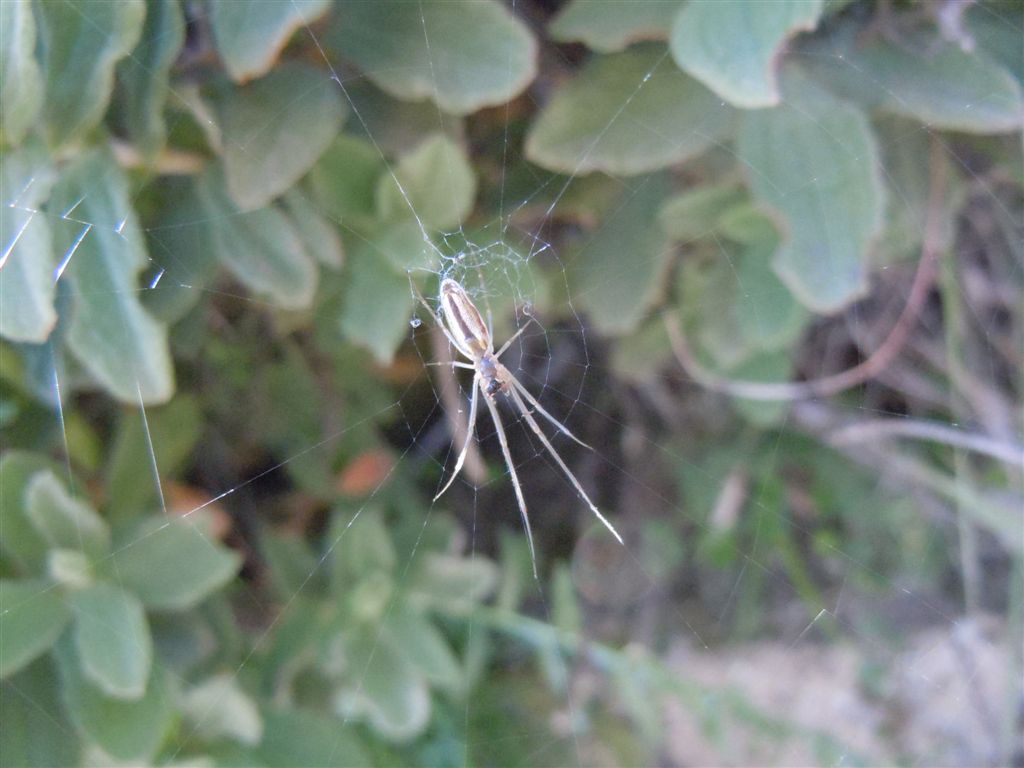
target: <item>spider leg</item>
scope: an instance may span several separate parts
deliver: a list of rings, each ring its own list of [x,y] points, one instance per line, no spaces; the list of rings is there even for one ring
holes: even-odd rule
[[[510,337],[494,355],[495,359],[498,359],[525,330],[529,327],[531,323],[536,322],[534,318],[531,317],[512,337]]]
[[[484,400],[491,414],[505,461],[509,472],[518,503],[527,536],[535,578],[538,578],[537,566],[533,538],[525,502],[513,461],[510,454],[507,439],[501,419],[494,402],[485,393]]]
[[[471,370],[476,370],[475,366],[469,363],[457,361],[446,362],[442,361],[423,362],[423,366],[448,366]]]
[[[446,492],[460,472],[466,458],[473,435],[476,421],[479,390],[478,384],[479,376],[479,372],[474,378],[470,406],[470,410],[467,425],[467,432],[463,446],[460,452],[452,474],[442,489],[435,495],[434,500],[435,501]]]
[[[544,434],[514,387],[509,392],[523,417],[550,453],[579,494],[587,503],[591,510],[621,544],[624,544],[623,540],[612,524],[607,520],[589,498],[576,478],[564,462],[552,444]]]
[[[547,410],[543,408],[539,402],[510,372],[507,377],[511,383],[533,408],[535,409],[556,427],[560,431],[582,446],[590,450],[594,450],[591,446],[578,438],[567,428],[550,414]]]

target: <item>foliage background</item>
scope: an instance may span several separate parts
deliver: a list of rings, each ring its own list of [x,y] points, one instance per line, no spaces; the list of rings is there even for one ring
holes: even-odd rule
[[[0,764],[262,765],[841,762],[1008,762],[1021,759],[1022,408],[1022,9],[1013,2],[541,2],[237,2],[6,0],[0,5],[3,266],[0,270],[0,674]],[[409,288],[410,273],[428,296],[446,269],[485,280],[500,339],[534,316],[514,366],[597,452],[565,451],[573,468],[627,535],[625,550],[597,530],[521,429],[509,431],[531,503],[542,577],[534,582],[511,491],[488,430],[477,475],[434,505],[453,411],[422,363],[440,354]],[[882,718],[865,736],[766,702],[751,684],[791,667],[785,690],[809,673],[807,650],[855,648],[854,673],[825,687],[869,704],[848,719]],[[923,663],[908,654],[923,627],[932,652],[956,640],[959,693],[946,713],[964,732],[915,731],[915,705],[938,698]],[[726,684],[699,671],[731,651],[763,660]]]

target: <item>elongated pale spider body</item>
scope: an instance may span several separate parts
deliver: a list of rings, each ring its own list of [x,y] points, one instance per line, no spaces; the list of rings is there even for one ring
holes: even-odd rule
[[[513,486],[527,535],[535,576],[537,571],[533,539],[525,501],[514,463],[511,457],[505,431],[496,404],[497,395],[502,394],[509,398],[590,509],[621,544],[623,540],[614,527],[596,507],[542,430],[532,414],[538,412],[561,432],[584,447],[590,448],[550,414],[498,359],[528,327],[528,323],[518,330],[499,350],[495,352],[492,335],[481,314],[463,287],[454,279],[446,278],[441,281],[439,296],[443,319],[439,326],[453,346],[468,362],[452,362],[453,366],[474,370],[474,381],[472,389],[466,439],[451,476],[435,497],[439,498],[451,485],[461,470],[474,432],[480,392],[491,415]],[[413,285],[417,298],[432,315],[434,311]]]

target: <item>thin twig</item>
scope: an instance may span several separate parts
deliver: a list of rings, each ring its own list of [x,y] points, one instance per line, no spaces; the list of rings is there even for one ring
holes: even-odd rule
[[[437,382],[455,449],[454,453],[458,455],[466,444],[468,429],[466,411],[460,388],[457,381],[449,344],[444,334],[436,324],[430,330],[430,338],[434,359],[442,363],[437,368]],[[463,470],[466,476],[476,484],[483,484],[487,478],[487,470],[477,444],[474,440],[469,445]]]
[[[938,141],[933,138],[930,149],[930,174],[928,208],[921,254],[908,297],[901,313],[887,337],[869,357],[854,367],[833,375],[802,382],[768,383],[728,379],[706,369],[700,363],[687,342],[678,313],[669,311],[662,315],[673,352],[682,367],[696,382],[709,389],[745,399],[775,401],[791,401],[835,395],[875,377],[889,366],[904,346],[936,276],[938,257],[942,246],[943,206],[947,183],[948,166]]]
[[[828,438],[836,445],[847,445],[860,442],[873,441],[890,437],[907,437],[937,442],[983,454],[1020,468],[1024,469],[1024,446],[996,440],[987,436],[953,428],[941,423],[914,419],[894,418],[870,420],[851,424],[833,432]]]

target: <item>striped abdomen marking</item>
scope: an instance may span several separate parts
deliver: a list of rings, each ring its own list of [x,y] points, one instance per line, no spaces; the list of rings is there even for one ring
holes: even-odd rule
[[[447,278],[442,281],[440,288],[440,299],[444,312],[445,320],[453,337],[476,358],[491,349],[491,341],[489,332],[479,311],[475,306],[462,286],[451,278]]]

